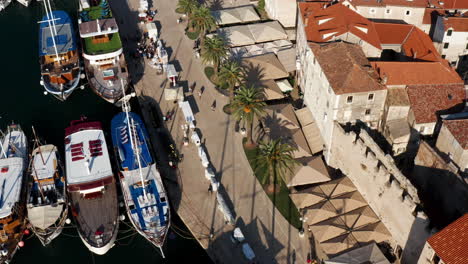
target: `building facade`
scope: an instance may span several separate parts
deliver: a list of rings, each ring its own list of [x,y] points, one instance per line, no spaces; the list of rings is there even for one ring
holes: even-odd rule
[[[453,67],[457,67],[460,57],[468,54],[468,17],[438,16],[436,23],[434,26],[433,41],[434,41],[439,52],[444,59],[448,60]]]
[[[297,11],[296,0],[265,0],[265,9],[271,19],[277,20],[281,23],[283,27],[287,28],[291,28],[296,26],[296,13]]]
[[[446,159],[447,157],[457,165],[461,172],[468,173],[468,119],[463,119],[461,120],[444,120],[437,140],[436,146],[438,150],[446,155]]]

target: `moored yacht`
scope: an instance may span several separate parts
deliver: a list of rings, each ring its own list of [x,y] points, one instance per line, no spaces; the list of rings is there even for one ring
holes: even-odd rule
[[[29,194],[27,206],[28,219],[32,230],[44,246],[47,245],[62,232],[68,214],[67,197],[65,191],[65,179],[59,157],[58,149],[53,145],[41,145],[35,134],[34,127],[33,129],[35,137],[36,148],[33,150],[30,167]]]
[[[0,0],[0,11],[4,10],[11,2],[11,0]]]
[[[0,263],[7,263],[12,259],[22,238],[25,227],[25,207],[26,191],[25,182],[23,178],[27,164],[27,159],[28,155],[27,148],[27,140],[25,135],[19,125],[10,125],[7,132],[2,139],[1,145],[0,166],[0,201]]]
[[[107,101],[112,103],[116,103],[123,97],[124,91],[128,85],[128,72],[123,52],[122,43],[119,34],[119,29],[116,21],[113,17],[107,0],[79,0],[80,6],[78,24],[82,44],[84,61],[89,85],[97,94]]]
[[[53,95],[60,100],[65,100],[78,86],[80,79],[80,62],[74,29],[70,18],[65,11],[51,11],[50,0],[43,0],[45,14],[40,22],[39,31],[39,51],[41,70],[41,84],[47,92]]]
[[[79,120],[72,121],[70,126],[65,129],[65,147],[67,186],[70,202],[71,212],[76,223],[79,235],[84,243],[91,252],[101,255],[105,254],[113,246],[117,236],[119,222],[116,184],[114,179],[107,147],[103,130],[100,122],[91,122],[84,118]]]
[[[164,256],[162,248],[170,225],[170,214],[168,197],[163,186],[162,180],[150,151],[150,143],[147,131],[140,116],[135,113],[131,112],[124,99],[123,101],[124,111],[118,114],[112,119],[111,126],[112,139],[115,155],[118,159],[120,171],[119,178],[125,202],[127,213],[133,225],[138,232],[150,242],[161,250],[162,255]]]

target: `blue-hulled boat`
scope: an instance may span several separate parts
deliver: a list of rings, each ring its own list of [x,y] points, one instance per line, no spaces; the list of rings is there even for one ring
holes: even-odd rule
[[[65,11],[52,11],[50,7],[50,0],[44,0],[43,2],[46,14],[39,23],[39,53],[41,69],[41,85],[45,87],[46,92],[50,93],[60,100],[65,100],[79,84],[80,76],[80,62],[76,39],[71,19]]]
[[[138,232],[153,244],[162,250],[163,245],[170,225],[170,213],[167,194],[166,193],[159,173],[150,151],[149,140],[147,131],[141,119],[137,114],[130,112],[124,106],[124,112],[119,113],[112,119],[111,128],[112,140],[116,156],[119,162],[120,172],[120,180],[128,215],[132,223]]]

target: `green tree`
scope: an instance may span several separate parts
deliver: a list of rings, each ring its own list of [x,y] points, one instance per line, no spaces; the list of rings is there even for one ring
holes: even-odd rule
[[[205,6],[199,6],[199,7],[195,9],[190,18],[190,22],[189,24],[192,29],[196,31],[200,32],[202,41],[204,40],[206,33],[216,27],[216,24],[215,19],[212,15],[210,9]]]
[[[190,24],[190,18],[199,5],[197,1],[193,0],[179,0],[178,2],[177,9],[178,11],[187,15],[188,19],[188,23]]]
[[[214,37],[207,38],[202,45],[201,56],[204,63],[212,63],[216,74],[218,71],[219,65],[222,60],[227,56],[228,52],[228,48],[226,44],[225,40],[217,35],[212,36]]]
[[[226,84],[228,89],[229,89],[229,97],[231,102],[233,101],[234,97],[235,86],[241,83],[245,75],[244,71],[240,64],[236,61],[234,60],[230,60],[225,63],[224,62],[219,72],[218,78],[218,82]]]
[[[234,117],[239,121],[243,120],[246,124],[247,128],[247,145],[253,146],[254,142],[252,137],[253,131],[253,121],[255,117],[259,118],[265,115],[265,111],[264,108],[266,104],[261,99],[262,94],[257,87],[253,86],[243,86],[237,91],[233,100],[230,105],[230,108]]]
[[[264,168],[268,168],[268,177],[264,178],[265,182],[262,184],[268,184],[267,191],[271,193],[276,190],[276,185],[278,180],[278,176],[283,177],[288,174],[293,172],[294,167],[299,163],[294,159],[293,153],[296,149],[289,145],[281,142],[281,138],[267,142],[261,142],[259,146],[259,151],[257,159],[258,160],[258,164]]]

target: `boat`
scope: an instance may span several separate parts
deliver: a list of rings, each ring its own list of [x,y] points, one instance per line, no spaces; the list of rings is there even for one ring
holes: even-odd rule
[[[45,93],[49,93],[62,101],[66,100],[79,85],[81,72],[80,67],[80,61],[74,29],[69,15],[64,11],[52,11],[50,3],[50,0],[43,0],[45,15],[39,23],[39,53],[41,69],[41,85],[45,88]]]
[[[0,241],[0,263],[8,263],[13,257],[17,249],[25,242],[21,242],[25,228],[25,215],[26,191],[25,180],[23,176],[27,167],[28,154],[27,147],[27,138],[19,125],[13,124],[7,127],[9,128],[1,141],[0,172]]]
[[[32,0],[17,0],[19,3],[26,7],[28,7]]]
[[[89,121],[84,116],[79,120],[75,120],[71,122],[70,126],[65,129],[65,151],[66,171],[67,179],[66,184],[70,202],[71,213],[74,219],[80,237],[88,249],[92,252],[99,255],[103,255],[114,246],[118,231],[119,219],[116,182],[114,178],[107,146],[101,123],[97,121]]]
[[[41,145],[37,137],[34,128],[32,130],[34,134],[36,147],[33,151],[31,157],[29,185],[29,195],[27,205],[27,211],[28,219],[31,229],[41,242],[43,246],[46,246],[61,233],[65,224],[68,213],[67,199],[65,185],[65,178],[60,161],[57,147],[53,145]]]
[[[128,86],[128,73],[117,23],[111,12],[109,4],[107,0],[79,0],[79,17],[78,21],[83,53],[85,68],[89,85],[94,92],[107,101],[111,103],[118,103]]]
[[[123,100],[123,112],[118,113],[111,121],[111,129],[112,139],[115,156],[118,160],[119,168],[119,178],[122,191],[128,216],[135,229],[146,239],[161,250],[162,254],[164,258],[162,247],[164,244],[166,236],[170,226],[170,214],[168,197],[163,185],[162,180],[150,151],[150,143],[147,131],[142,120],[138,114],[131,112],[126,100]]]
[[[4,10],[11,2],[11,0],[0,0],[0,11]]]

